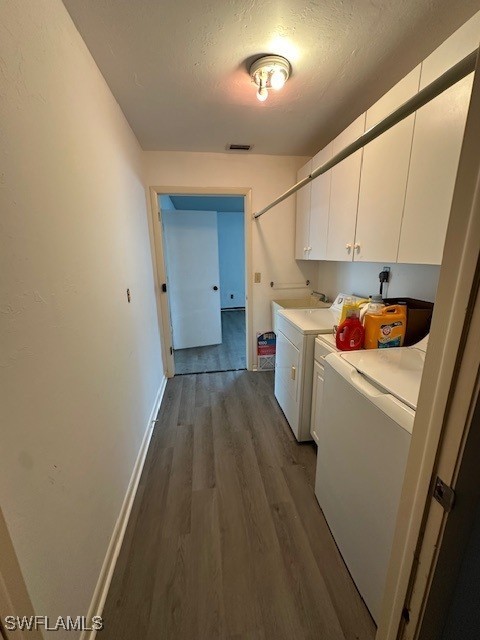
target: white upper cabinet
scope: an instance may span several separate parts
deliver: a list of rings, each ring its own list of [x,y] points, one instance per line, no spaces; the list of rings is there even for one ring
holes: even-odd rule
[[[364,147],[354,250],[354,261],[396,262],[398,249],[413,136],[415,116],[413,114]],[[396,85],[366,112],[366,131],[379,122],[418,92],[421,68],[420,65]]]
[[[417,111],[405,205],[397,261],[402,263],[441,264],[443,250],[469,102],[473,78],[472,74]],[[480,40],[480,13],[472,18],[448,39],[422,63],[420,88],[423,88],[477,47]]]
[[[354,243],[359,190],[360,175],[363,150],[359,150],[332,169],[331,174],[330,205],[326,259],[337,261],[351,261],[353,257],[353,247]],[[333,141],[333,157],[365,132],[365,113],[358,118]]]
[[[311,188],[311,182],[296,193],[296,224],[295,247],[295,258],[304,260],[308,259],[310,244],[309,245],[310,224]],[[297,172],[297,182],[308,176],[309,176],[312,170],[312,160],[310,160]]]
[[[311,248],[309,252],[309,259],[316,260],[322,260],[326,259],[327,253],[327,238],[329,219],[330,193],[332,171],[331,170],[313,180],[311,184],[311,200],[310,221],[309,244]],[[316,154],[312,161],[312,172],[333,157],[333,143],[329,143],[323,150]]]

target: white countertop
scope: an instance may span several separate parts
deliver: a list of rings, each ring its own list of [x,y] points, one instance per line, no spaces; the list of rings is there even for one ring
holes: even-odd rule
[[[277,313],[304,334],[332,333],[333,327],[338,321],[338,312],[333,311],[329,308],[324,309],[285,309]]]

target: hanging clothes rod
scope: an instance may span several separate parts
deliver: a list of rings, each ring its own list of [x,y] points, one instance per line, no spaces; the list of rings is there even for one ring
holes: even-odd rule
[[[258,219],[271,209],[292,195],[304,186],[319,176],[325,173],[345,159],[375,139],[426,104],[475,70],[479,49],[477,49],[432,82],[390,114],[363,134],[328,161],[316,169],[308,176],[297,183],[268,205],[253,215],[253,219]]]

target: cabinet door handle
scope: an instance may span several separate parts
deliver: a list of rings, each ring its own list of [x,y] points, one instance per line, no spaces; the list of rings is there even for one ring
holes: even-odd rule
[[[355,243],[354,246],[355,251],[358,253],[360,252],[360,249],[361,247],[359,243]]]
[[[346,247],[347,252],[350,253],[352,249],[352,245],[351,243],[347,243],[345,249]]]
[[[291,368],[291,379],[294,380],[296,379],[296,368],[297,367],[293,366]]]
[[[310,253],[311,249],[311,246],[309,246],[308,248],[307,246],[307,251],[309,251]]]

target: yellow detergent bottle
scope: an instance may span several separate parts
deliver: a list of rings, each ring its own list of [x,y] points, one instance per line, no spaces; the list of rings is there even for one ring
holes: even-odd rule
[[[339,324],[345,321],[346,318],[352,315],[352,313],[359,313],[360,307],[369,301],[366,299],[359,299],[355,300],[354,298],[350,297],[346,297],[343,303]]]
[[[364,318],[365,338],[365,349],[371,349],[380,348],[399,347],[403,345],[405,335],[407,318],[405,305],[392,305],[382,308],[374,313],[367,313]]]

